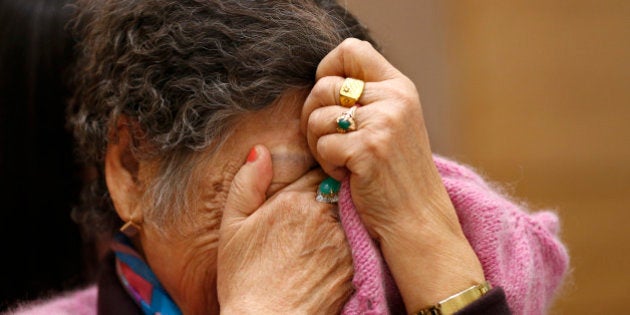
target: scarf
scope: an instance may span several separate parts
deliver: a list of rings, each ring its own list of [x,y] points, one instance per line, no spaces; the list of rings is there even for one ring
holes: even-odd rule
[[[112,249],[115,254],[115,265],[117,274],[126,291],[140,307],[145,315],[178,315],[182,314],[178,307],[172,300],[150,268],[134,248],[129,239],[123,233],[117,233],[114,238]]]

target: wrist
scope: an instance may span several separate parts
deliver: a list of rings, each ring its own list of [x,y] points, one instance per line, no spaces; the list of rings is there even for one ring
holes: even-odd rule
[[[415,315],[451,315],[458,312],[482,297],[492,288],[486,281],[477,285],[472,286],[441,301],[432,306],[413,313]]]
[[[421,192],[405,194],[407,198],[401,198],[405,202],[395,203],[391,204],[388,210],[389,217],[374,223],[373,229],[379,240],[383,240],[391,239],[398,240],[402,232],[407,232],[403,235],[412,235],[417,233],[434,234],[440,235],[444,233],[459,235],[463,235],[457,214],[448,194],[441,182],[438,184],[427,184]]]
[[[440,229],[422,228],[409,219],[390,230],[381,240],[381,249],[400,291],[408,311],[416,311],[435,304],[464,289],[484,282],[485,279],[481,265],[474,251],[462,233],[452,232],[448,229]]]

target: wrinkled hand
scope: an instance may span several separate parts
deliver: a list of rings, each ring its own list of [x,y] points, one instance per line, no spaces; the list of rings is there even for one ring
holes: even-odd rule
[[[379,240],[383,252],[410,312],[436,302],[483,280],[481,265],[463,233],[453,206],[434,163],[417,90],[412,82],[394,67],[367,42],[348,38],[324,58],[317,69],[317,82],[305,102],[302,115],[302,126],[312,152],[326,173],[339,180],[349,175],[352,198],[359,214],[372,236]],[[354,116],[358,130],[338,134],[335,119],[348,109],[339,105],[339,91],[346,76],[365,81],[365,87]]]
[[[352,258],[340,224],[336,219],[331,205],[315,202],[316,185],[325,177],[321,171],[311,171],[290,185],[284,188],[266,200],[265,193],[271,181],[272,175],[271,157],[265,146],[256,146],[256,160],[246,162],[235,176],[227,198],[220,230],[217,289],[222,313],[255,314],[328,314],[339,313],[344,303],[352,292]]]
[[[453,211],[441,211],[450,203],[433,162],[418,93],[413,83],[395,68],[368,43],[354,39],[345,41],[322,60],[317,71],[317,82],[305,102],[302,117],[302,124],[312,152],[326,173],[338,180],[350,175],[353,200],[373,237],[380,238],[385,237],[388,230],[413,214],[410,210],[422,205],[430,209],[421,214],[425,220],[439,220],[440,227],[444,225],[457,231],[457,219]],[[366,81],[365,89],[358,103],[362,105],[356,111],[354,116],[358,126],[357,130],[343,134],[337,133],[335,118],[348,109],[339,105],[339,91],[345,77],[353,77]],[[430,227],[435,224],[423,224]]]

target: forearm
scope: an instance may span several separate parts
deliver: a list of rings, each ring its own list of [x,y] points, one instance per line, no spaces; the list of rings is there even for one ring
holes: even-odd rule
[[[395,232],[381,238],[381,249],[403,298],[406,308],[410,313],[425,308],[469,287],[484,282],[484,276],[481,265],[474,252],[463,235],[456,235],[448,233],[438,233],[429,228],[422,228],[421,224],[412,220],[404,220],[395,228],[390,230]]]

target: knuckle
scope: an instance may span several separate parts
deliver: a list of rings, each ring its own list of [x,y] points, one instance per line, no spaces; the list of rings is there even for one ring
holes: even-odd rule
[[[370,136],[363,139],[362,144],[363,150],[368,154],[378,159],[386,159],[388,156],[388,151],[387,144],[390,143],[391,138],[388,132],[384,131],[380,131],[372,134]]]
[[[316,110],[317,111],[313,111],[308,118],[307,125],[309,131],[313,132],[317,130],[317,127],[321,118],[321,114]]]
[[[338,167],[324,160],[320,163],[321,168],[323,169],[326,174],[335,174],[337,168]],[[326,151],[322,153],[317,153],[321,155],[322,159],[327,158],[328,158],[328,151]]]
[[[340,51],[341,49],[342,54],[355,54],[366,48],[366,44],[370,45],[369,44],[368,42],[363,41],[356,38],[346,38],[339,46]]]
[[[344,39],[340,45],[340,47],[344,48],[348,46],[352,46],[357,44],[361,42],[362,41],[358,39],[353,37],[349,37],[349,38]]]
[[[318,139],[317,140],[316,147],[316,151],[317,155],[318,155],[325,160],[329,157],[331,149],[330,150],[329,142],[330,142],[328,137],[322,137]],[[330,164],[328,163],[324,163],[327,161],[319,161],[321,165],[320,165],[324,170],[327,173],[331,170],[326,167],[331,167],[331,165],[323,165],[325,164]]]
[[[411,92],[410,94],[405,88],[401,88],[401,86],[394,86],[390,88],[390,94],[395,100],[399,101],[403,101],[407,100],[410,96]]]
[[[405,89],[412,90],[416,91],[416,86],[414,82],[408,77],[404,75],[401,75],[400,79],[400,83]]]
[[[417,90],[415,85],[412,81],[407,78],[400,80],[396,80],[396,82],[388,82],[386,88],[389,94],[393,98],[399,101],[405,102],[409,102],[414,100],[418,98]]]
[[[336,93],[340,87],[337,77],[326,76],[319,79],[311,90],[310,97],[314,99],[319,106],[330,105],[334,104],[330,104],[332,99],[336,99]]]
[[[404,114],[399,106],[392,105],[385,110],[380,110],[378,114],[379,130],[383,131],[391,129],[394,126],[396,126],[402,122],[404,118]]]
[[[361,46],[362,44],[363,49],[370,49],[374,50],[374,46],[370,42],[365,40],[361,40],[360,43]]]
[[[321,77],[316,83],[311,90],[311,96],[317,99],[321,99],[321,98],[326,95],[324,94],[329,84],[331,78],[329,77]]]

